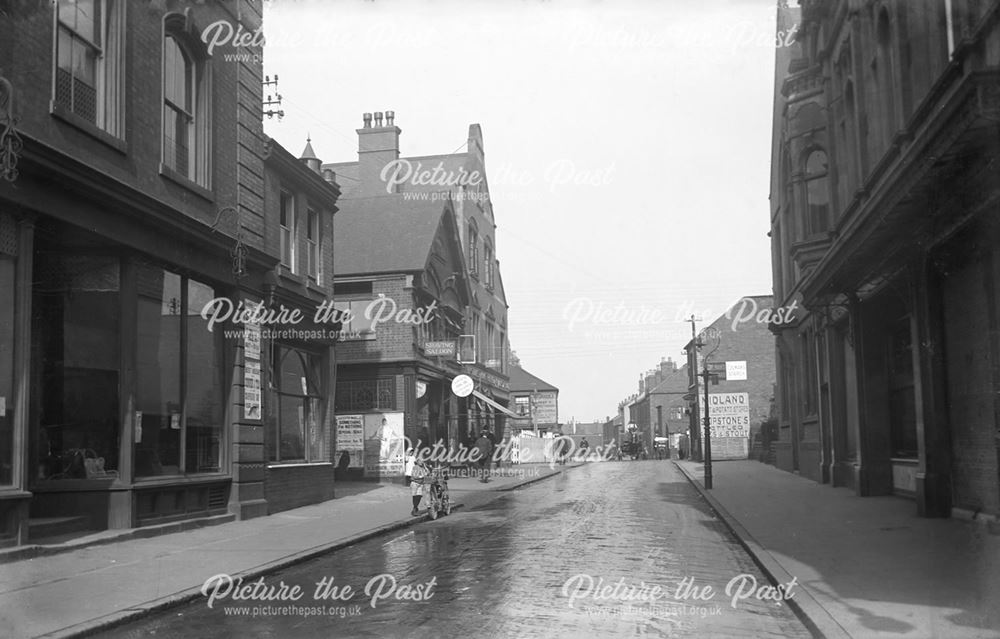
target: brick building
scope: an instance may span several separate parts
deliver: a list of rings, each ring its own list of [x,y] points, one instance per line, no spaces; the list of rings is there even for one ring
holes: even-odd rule
[[[250,304],[265,300],[267,275],[278,262],[277,233],[269,234],[263,198],[265,146],[261,123],[261,71],[259,46],[237,63],[209,50],[200,35],[208,25],[222,20],[252,33],[261,25],[261,2],[134,4],[118,0],[98,0],[88,6],[83,3],[6,3],[0,26],[0,153],[4,159],[0,187],[0,484],[0,543],[13,544],[76,528],[125,528],[214,515],[248,517],[268,512],[263,487],[260,402],[244,400],[244,389],[261,383],[252,366],[247,374],[243,338],[222,336],[231,320],[210,328],[199,312],[214,297]]]
[[[1000,1],[926,0],[915,2],[806,1],[799,8],[779,9],[779,29],[800,21],[798,42],[777,54],[770,210],[775,300],[784,307],[798,306],[788,322],[773,325],[777,337],[779,438],[777,465],[825,483],[853,488],[860,495],[896,494],[915,498],[917,513],[928,516],[973,513],[1000,515],[997,433],[1000,395],[1000,340],[996,263],[1000,239],[996,213],[1000,102]]]
[[[407,437],[412,442],[441,442],[453,448],[471,444],[474,432],[486,424],[469,417],[479,397],[459,398],[452,393],[451,380],[467,371],[463,360],[473,360],[462,346],[472,295],[455,203],[450,192],[427,194],[434,197],[411,197],[412,191],[385,190],[381,175],[384,167],[399,159],[399,128],[395,126],[390,111],[383,126],[382,114],[365,114],[363,128],[359,129],[359,162],[322,165],[327,180],[339,176],[352,187],[339,201],[335,225],[334,288],[337,308],[351,315],[339,338],[336,401],[338,451],[350,454],[353,465],[369,477],[401,475],[402,451],[378,444],[379,439]],[[360,442],[347,441],[352,429],[361,429]]]
[[[245,442],[246,447],[259,444],[263,448],[262,463],[238,462],[239,480],[260,475],[270,513],[331,499],[334,491],[333,453],[335,420],[333,405],[336,377],[335,341],[337,316],[317,316],[317,311],[334,298],[334,219],[340,187],[321,176],[320,163],[309,141],[298,159],[271,138],[265,146],[264,169],[265,245],[279,256],[279,263],[264,281],[269,306],[299,310],[303,319],[293,326],[273,326],[260,357],[264,387],[261,441]]]
[[[698,350],[693,339],[684,346],[687,353],[689,427],[694,456],[701,458],[704,446],[704,380],[698,375],[703,372],[704,358],[708,358],[710,369],[719,371],[718,380],[709,385],[709,415],[712,425],[712,459],[744,459],[748,457],[751,439],[769,418],[774,391],[775,378],[774,339],[769,329],[772,307],[772,296],[748,296],[740,299],[725,313],[701,330],[698,337],[704,345]],[[746,379],[740,380],[726,374],[727,362],[743,369]]]
[[[615,436],[616,442],[621,442],[625,436],[624,429],[631,423],[636,425],[643,445],[652,453],[654,437],[664,437],[686,431],[688,427],[688,419],[685,413],[687,406],[685,397],[688,393],[688,377],[685,367],[680,367],[670,358],[662,358],[657,367],[641,375],[638,384],[638,392],[626,399],[620,407],[621,418],[618,432]]]
[[[522,419],[514,423],[514,427],[537,430],[543,432],[555,432],[559,425],[558,410],[558,388],[523,369],[519,362],[509,368],[511,404],[512,411]]]
[[[499,435],[504,432],[510,413],[507,306],[498,257],[495,218],[486,175],[482,131],[478,124],[470,125],[465,151],[442,155],[401,157],[399,141],[401,130],[396,124],[394,111],[364,114],[363,128],[359,129],[359,161],[323,164],[323,171],[342,177],[344,201],[390,196],[419,207],[433,208],[447,202],[460,232],[463,272],[470,294],[461,323],[460,354],[461,365],[453,370],[471,376],[476,386],[472,397],[463,403],[458,440],[464,442],[470,433],[488,427]],[[451,412],[448,419],[457,419],[459,414]],[[424,422],[430,417],[425,411]]]

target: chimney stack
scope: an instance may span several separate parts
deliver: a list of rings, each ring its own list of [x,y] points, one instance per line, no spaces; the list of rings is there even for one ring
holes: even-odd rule
[[[359,188],[359,197],[383,195],[400,191],[397,184],[387,190],[387,182],[383,180],[382,173],[387,165],[399,160],[399,138],[401,131],[394,123],[394,111],[363,113],[363,128],[356,130],[359,137],[359,166],[358,170]],[[392,176],[394,172],[390,170],[385,177]],[[386,124],[382,124],[384,115]]]
[[[675,362],[670,357],[664,358],[666,359],[661,358],[660,369],[665,377],[668,374],[677,370],[677,366]]]

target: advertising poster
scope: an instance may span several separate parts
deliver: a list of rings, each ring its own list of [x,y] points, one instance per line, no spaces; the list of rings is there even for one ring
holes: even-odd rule
[[[261,325],[248,322],[245,326],[244,338],[245,340],[245,357],[248,359],[260,360],[261,352]]]
[[[336,445],[336,461],[338,461],[342,452],[347,451],[350,457],[349,468],[364,468],[364,424],[363,415],[336,415],[337,434]]]
[[[554,424],[558,423],[557,396],[555,392],[539,392],[534,398],[534,411],[533,416],[535,423],[541,425]]]
[[[732,393],[709,393],[709,414],[711,429],[713,459],[745,459],[749,451],[750,415],[749,394],[745,392],[736,392]],[[704,398],[700,396],[699,409],[704,415]],[[701,437],[704,441],[704,432]]]
[[[248,359],[245,361],[244,380],[244,414],[246,419],[261,419],[261,366],[259,361]]]
[[[364,471],[366,476],[375,477],[399,477],[403,472],[405,443],[403,425],[404,421],[402,412],[393,412],[389,413],[370,413],[364,415],[364,448],[365,454]]]

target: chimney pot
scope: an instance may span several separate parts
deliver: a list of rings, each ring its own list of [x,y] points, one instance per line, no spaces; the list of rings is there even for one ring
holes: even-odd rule
[[[385,111],[386,122],[386,126],[394,126],[394,111]]]
[[[374,127],[382,127],[383,117],[383,112],[374,112]]]
[[[363,128],[371,128],[372,124],[372,113],[363,113]]]

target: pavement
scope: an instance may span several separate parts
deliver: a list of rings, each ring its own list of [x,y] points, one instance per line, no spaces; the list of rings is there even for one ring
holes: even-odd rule
[[[206,576],[224,574],[250,581],[271,572],[396,529],[407,527],[428,519],[427,512],[412,518],[410,492],[402,483],[337,482],[333,500],[244,521],[230,521],[148,537],[137,536],[142,529],[106,532],[48,547],[13,551],[0,566],[0,637],[67,637],[93,635],[111,626],[199,597]],[[448,481],[454,507],[474,507],[493,500],[501,493],[559,474],[580,464],[551,467],[547,464],[525,464],[501,468],[503,474],[484,484],[477,478],[457,477]]]
[[[859,498],[852,490],[824,485],[752,460],[714,462],[712,490],[703,489],[703,464],[689,461],[675,461],[775,584],[787,583],[794,578],[801,587],[788,603],[816,635],[832,639],[885,637],[931,639],[1000,638],[1000,535],[983,521],[918,518],[913,500],[892,496]]]

